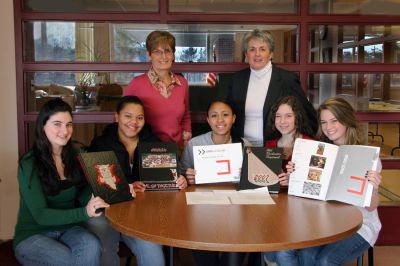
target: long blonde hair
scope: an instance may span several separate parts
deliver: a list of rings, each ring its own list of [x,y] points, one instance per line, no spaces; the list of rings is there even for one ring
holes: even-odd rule
[[[319,125],[317,134],[317,138],[323,141],[331,142],[327,136],[322,132],[321,125],[321,120],[320,116],[322,110],[327,110],[331,112],[335,117],[338,121],[346,127],[346,131],[345,142],[344,144],[351,145],[365,144],[365,139],[363,136],[362,131],[358,122],[355,115],[355,111],[351,105],[347,101],[342,98],[336,97],[326,99],[321,105],[318,110],[318,117]]]

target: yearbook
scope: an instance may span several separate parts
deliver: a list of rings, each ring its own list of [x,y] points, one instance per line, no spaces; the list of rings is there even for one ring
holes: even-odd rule
[[[138,146],[140,159],[139,174],[140,179],[146,186],[146,190],[177,190],[176,181],[178,179],[177,162],[177,148],[176,143],[170,142],[141,142]]]
[[[238,182],[240,178],[240,170],[243,158],[242,145],[241,143],[235,143],[231,144],[210,145],[198,146],[193,146],[194,166],[196,170],[196,176],[195,180],[196,184],[229,182]]]
[[[245,149],[242,169],[239,187],[240,190],[247,189],[253,189],[263,187],[267,187],[270,193],[279,193],[280,187],[278,176],[281,172],[283,160],[283,152],[282,148],[251,147],[246,147]]]
[[[373,187],[367,180],[366,175],[369,170],[376,170],[378,165],[380,148],[378,147],[355,145],[344,145],[338,146],[331,144],[318,141],[297,138],[295,142],[292,156],[292,160],[295,164],[295,171],[290,175],[289,182],[288,194],[322,200],[334,200],[362,207],[369,207],[371,199]]]
[[[85,175],[92,188],[93,194],[100,197],[109,204],[125,201],[133,199],[131,195],[129,185],[122,170],[115,154],[113,151],[108,151],[104,152],[95,152],[81,153],[77,156]]]

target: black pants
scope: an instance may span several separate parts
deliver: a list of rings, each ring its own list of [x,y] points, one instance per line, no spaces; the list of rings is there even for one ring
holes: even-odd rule
[[[197,266],[242,266],[244,263],[246,258],[246,254],[248,254],[247,261],[247,266],[261,266],[261,257],[260,253],[254,253],[232,252],[221,252],[213,251],[193,250],[192,253]]]

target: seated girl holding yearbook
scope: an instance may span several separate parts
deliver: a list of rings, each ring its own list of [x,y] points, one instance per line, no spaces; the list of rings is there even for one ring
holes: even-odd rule
[[[280,99],[274,104],[269,114],[268,120],[269,120],[268,124],[272,125],[271,133],[274,138],[266,141],[265,147],[270,148],[276,148],[278,147],[283,148],[283,152],[285,157],[285,161],[282,166],[283,172],[278,176],[280,181],[281,186],[288,186],[288,175],[286,169],[286,165],[291,159],[295,138],[312,139],[313,132],[309,124],[308,118],[301,102],[295,96],[287,96]]]
[[[363,223],[360,229],[353,235],[342,240],[325,245],[297,250],[291,250],[276,252],[276,261],[278,265],[318,265],[342,265],[351,262],[368,250],[376,242],[381,226],[377,211],[379,200],[378,190],[382,178],[380,173],[381,169],[381,163],[379,162],[377,171],[370,170],[367,174],[368,181],[373,185],[373,192],[370,207],[358,207],[363,216]],[[321,104],[318,111],[319,125],[318,136],[320,140],[338,145],[357,145],[364,144],[363,135],[355,117],[355,112],[351,105],[342,98],[334,97],[327,100]],[[292,163],[287,165],[289,174],[295,170],[295,165]]]
[[[116,122],[108,125],[104,130],[102,135],[93,139],[89,148],[89,152],[104,151],[114,151],[128,182],[133,190],[140,193],[145,191],[145,186],[143,182],[139,181],[139,156],[137,147],[140,142],[155,142],[159,141],[151,132],[150,128],[145,122],[144,106],[141,100],[135,96],[126,96],[121,98],[117,106],[115,117]],[[87,227],[92,231],[96,233],[102,242],[103,246],[102,265],[119,265],[119,257],[117,253],[120,241],[123,241],[135,255],[139,266],[156,265],[165,265],[165,261],[161,245],[125,235],[120,233],[111,227],[105,217],[101,216],[88,222]],[[179,189],[183,189],[188,185],[184,176],[180,176],[175,184]]]
[[[212,145],[234,143],[240,143],[244,144],[245,140],[231,135],[231,129],[236,117],[231,106],[227,102],[221,101],[214,101],[209,106],[207,110],[207,121],[212,130],[204,134],[192,138],[186,146],[184,150],[180,164],[181,172],[185,173],[189,184],[195,184],[195,178],[196,172],[194,168],[193,147],[196,146]],[[231,265],[230,261],[242,262],[245,253],[227,253],[225,252],[221,254],[217,251],[211,251],[193,250],[192,252],[196,265],[218,266],[225,265]]]
[[[20,199],[20,204],[13,244],[17,260],[23,265],[99,265],[101,252],[101,245],[97,237],[78,224],[101,214],[96,213],[96,209],[110,206],[98,197],[91,197],[91,192],[82,172],[77,157],[77,152],[73,147],[71,137],[73,132],[72,115],[72,108],[60,98],[56,98],[43,105],[36,121],[35,135],[36,139],[31,150],[24,154],[19,161],[18,176]]]
[[[231,106],[227,102],[218,100],[211,103],[207,110],[207,121],[212,130],[204,134],[197,136],[189,141],[183,152],[180,164],[181,173],[185,173],[189,184],[195,184],[195,178],[196,172],[194,167],[193,146],[199,146],[212,145],[234,143],[241,143],[247,146],[252,145],[244,139],[237,137],[231,135],[231,128],[235,121],[236,117]]]

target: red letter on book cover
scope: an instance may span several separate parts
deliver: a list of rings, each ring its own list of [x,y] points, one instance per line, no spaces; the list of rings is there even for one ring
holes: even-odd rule
[[[349,178],[361,181],[361,189],[362,190],[358,191],[351,189],[347,189],[348,192],[353,193],[359,195],[363,195],[364,193],[365,188],[367,181],[367,179],[363,177],[360,177],[352,176]]]
[[[227,171],[223,172],[218,172],[217,175],[220,175],[231,174],[230,160],[217,160],[216,163],[226,163],[227,165]]]

